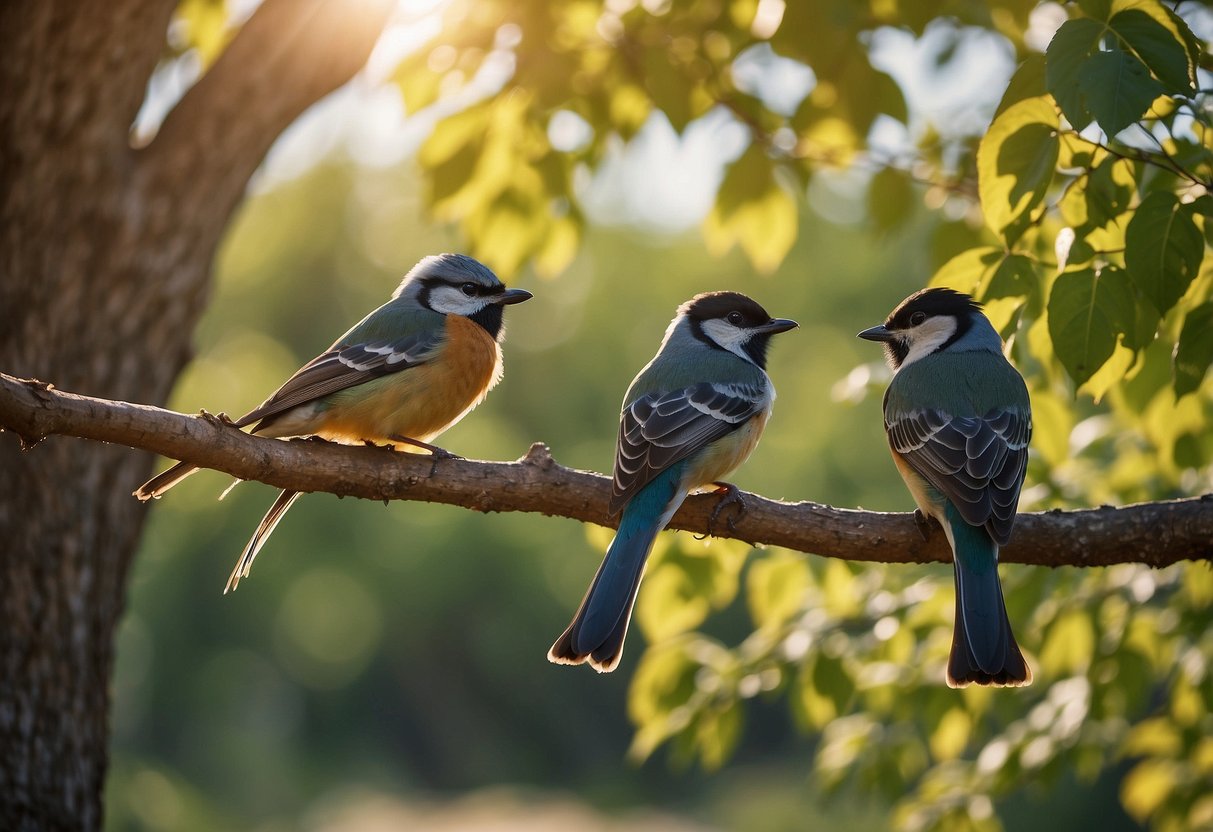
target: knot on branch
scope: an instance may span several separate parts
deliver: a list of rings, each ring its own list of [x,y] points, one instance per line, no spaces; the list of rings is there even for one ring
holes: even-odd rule
[[[20,426],[12,424],[4,424],[1,429],[7,429],[17,437],[22,451],[30,450],[42,441],[51,430],[42,430],[39,424],[43,411],[29,413],[28,424]],[[54,384],[33,378],[22,378],[16,380],[42,406],[51,406],[55,403]]]
[[[53,397],[48,395],[44,395],[56,389],[53,383],[48,382],[32,378],[22,378],[17,380],[43,401],[52,401]]]
[[[549,447],[544,442],[540,441],[532,444],[528,451],[519,461],[524,464],[538,467],[544,470],[552,468],[555,462]]]

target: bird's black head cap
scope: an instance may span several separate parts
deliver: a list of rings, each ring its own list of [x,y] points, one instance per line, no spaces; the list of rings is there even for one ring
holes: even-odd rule
[[[705,331],[703,326],[705,322],[720,319],[742,329],[758,328],[775,321],[759,303],[741,293],[729,291],[716,291],[697,295],[681,306],[678,311],[688,319],[692,333],[699,340],[715,348],[721,348]],[[758,367],[765,369],[767,351],[770,338],[779,330],[768,332],[756,332],[747,339],[742,348]]]

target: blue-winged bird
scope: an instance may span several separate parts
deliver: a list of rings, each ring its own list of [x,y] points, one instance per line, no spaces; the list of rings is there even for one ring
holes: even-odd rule
[[[1026,467],[1032,426],[1029,397],[1023,379],[1003,355],[1001,339],[972,297],[945,288],[932,288],[911,295],[891,313],[885,323],[860,332],[858,337],[883,343],[894,375],[884,397],[884,424],[895,463],[918,507],[916,519],[926,535],[928,516],[941,524],[954,555],[956,596],[954,633],[946,680],[952,688],[970,685],[1024,686],[1033,678],[1016,642],[1008,619],[997,570],[999,547],[1010,539]]]
[[[532,298],[528,291],[507,288],[486,266],[465,255],[445,254],[424,258],[407,274],[391,298],[334,342],[328,349],[301,368],[262,404],[232,423],[238,428],[255,424],[251,432],[273,438],[312,436],[344,443],[397,443],[425,450],[439,458],[451,455],[428,443],[457,422],[483,400],[502,375],[503,307]],[[229,579],[225,593],[247,577],[254,558],[300,492],[284,490],[269,509],[243,551]],[[141,500],[155,499],[198,469],[182,461],[148,481],[133,493]]]
[[[736,487],[719,481],[742,463],[756,447],[771,411],[776,394],[764,367],[770,336],[797,326],[792,320],[771,318],[759,304],[739,293],[717,292],[698,295],[679,308],[656,355],[635,377],[624,398],[616,451],[610,513],[623,512],[616,535],[571,624],[549,649],[548,660],[562,664],[588,663],[598,672],[608,672],[617,667],[647,557],[654,541],[691,490],[714,484],[724,496],[717,508],[740,499]]]

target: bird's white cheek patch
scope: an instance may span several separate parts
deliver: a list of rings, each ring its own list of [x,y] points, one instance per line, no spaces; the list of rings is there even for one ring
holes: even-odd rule
[[[466,295],[458,288],[451,286],[439,286],[431,291],[429,301],[431,307],[434,311],[446,314],[454,314],[464,316],[470,316],[481,310],[486,305],[486,301],[480,297],[470,297]]]
[[[705,334],[718,345],[746,360],[751,361],[742,348],[747,338],[747,333],[735,326],[719,319],[712,319],[702,323],[702,328]]]
[[[952,337],[956,330],[956,321],[951,317],[935,317],[929,319],[909,332],[909,351],[901,366],[903,368],[933,353],[941,347]]]

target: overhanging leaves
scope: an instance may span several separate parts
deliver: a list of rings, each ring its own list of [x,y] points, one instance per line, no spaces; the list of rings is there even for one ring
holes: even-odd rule
[[[1084,128],[1092,121],[1092,116],[1085,102],[1085,95],[1080,80],[1080,74],[1090,56],[1097,51],[1106,28],[1104,24],[1094,20],[1081,18],[1066,21],[1056,32],[1046,51],[1046,82],[1048,90],[1072,126],[1079,131]]]
[[[1048,301],[1048,328],[1057,356],[1072,379],[1079,385],[1087,381],[1111,356],[1117,344],[1117,336],[1130,328],[1134,319],[1133,293],[1122,271],[1109,267],[1100,271],[1090,269],[1062,274],[1055,281]]]
[[[1049,99],[1043,96],[1020,101],[1009,107],[995,119],[979,147],[977,159],[980,197],[984,215],[990,228],[1004,237],[1008,245],[1013,244],[1022,234],[1032,210],[1042,202],[1052,179],[1059,151],[1057,114]]]
[[[1188,312],[1179,339],[1174,360],[1174,386],[1176,397],[1181,397],[1195,391],[1200,385],[1213,358],[1213,300],[1197,306]]]
[[[1164,87],[1151,76],[1148,68],[1135,56],[1116,47],[1090,55],[1079,72],[1078,79],[1086,107],[1102,129],[1110,136],[1116,135],[1142,117],[1155,99],[1164,93]]]
[[[1132,8],[1121,11],[1114,15],[1109,22],[1109,26],[1165,86],[1165,92],[1169,94],[1189,94],[1194,88],[1192,72],[1185,44],[1179,37],[1179,31],[1167,28],[1176,26],[1172,17],[1160,4],[1143,4],[1142,8]],[[1149,14],[1144,8],[1150,8]]]
[[[1153,304],[1160,314],[1166,314],[1183,295],[1199,270],[1204,252],[1204,240],[1191,215],[1190,208],[1181,204],[1177,196],[1169,191],[1156,191],[1144,199],[1129,223],[1126,232],[1125,262],[1130,276],[1138,288]]]
[[[1186,95],[1194,89],[1190,33],[1184,23],[1156,2],[1138,2],[1118,9],[1105,23],[1101,15],[1112,9],[1085,9],[1100,12],[1101,20],[1082,18],[1066,21],[1057,31],[1046,52],[1046,85],[1074,129],[1081,130],[1093,120],[1111,137],[1140,119],[1161,94]]]

